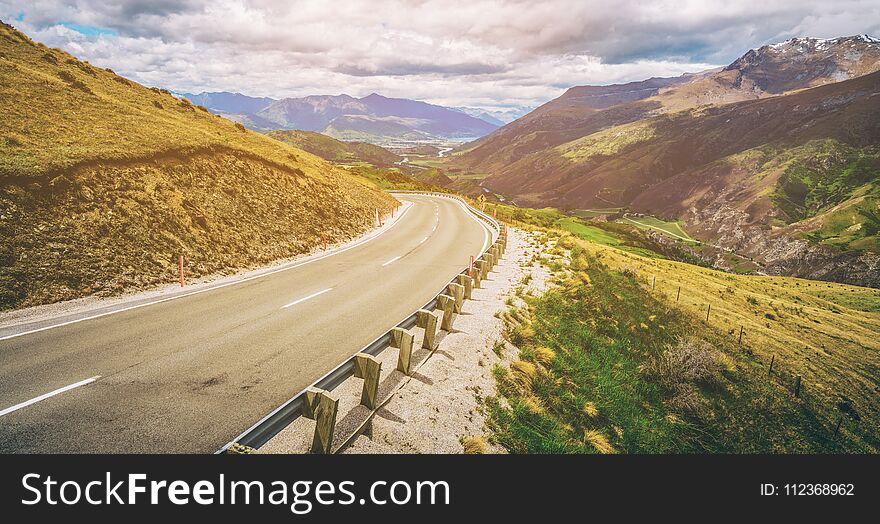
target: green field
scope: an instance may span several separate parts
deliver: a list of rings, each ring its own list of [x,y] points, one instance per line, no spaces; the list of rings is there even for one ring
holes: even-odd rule
[[[674,238],[688,242],[699,243],[699,241],[691,237],[681,226],[678,222],[666,221],[653,217],[624,217],[617,221],[620,222],[634,225],[639,228],[657,231],[664,233]]]

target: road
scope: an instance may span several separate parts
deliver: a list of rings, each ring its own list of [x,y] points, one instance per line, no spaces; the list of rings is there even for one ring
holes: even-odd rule
[[[458,203],[446,198],[406,195],[413,205],[383,233],[353,248],[305,264],[224,287],[82,321],[62,325],[0,340],[0,453],[51,452],[213,452],[427,302],[491,240],[490,232]],[[70,386],[47,399],[41,396]]]

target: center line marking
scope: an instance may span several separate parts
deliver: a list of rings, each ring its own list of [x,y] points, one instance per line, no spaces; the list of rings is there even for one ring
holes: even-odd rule
[[[96,381],[101,376],[95,376],[88,379],[63,387],[21,403],[10,407],[0,411],[0,417],[28,406],[78,387],[83,386]]]
[[[398,257],[395,257],[382,264],[383,267],[388,265],[396,261],[402,257],[400,256],[396,256]]]
[[[310,299],[330,291],[334,288],[328,288],[323,290],[322,290],[305,297],[296,300],[283,306],[282,305],[282,309],[290,307]]]

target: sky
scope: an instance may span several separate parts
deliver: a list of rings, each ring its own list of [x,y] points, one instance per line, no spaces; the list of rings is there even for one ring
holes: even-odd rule
[[[375,91],[386,96],[417,99],[442,105],[483,108],[497,114],[542,104],[575,85],[616,83],[699,71],[730,63],[751,48],[803,35],[824,38],[865,34],[880,37],[880,0],[763,0],[759,1],[673,0],[612,1],[436,0],[383,1],[351,0],[128,0],[116,1],[0,0],[0,18],[40,41],[139,82],[183,92],[224,91],[277,98],[315,94],[348,94],[362,97]]]

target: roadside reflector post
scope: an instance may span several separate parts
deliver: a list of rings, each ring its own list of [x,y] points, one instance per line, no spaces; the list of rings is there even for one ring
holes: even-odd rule
[[[355,356],[354,377],[363,379],[364,381],[361,397],[361,404],[372,410],[376,409],[378,405],[378,388],[381,369],[381,362],[375,357],[366,353],[359,353]]]
[[[468,270],[468,276],[473,276],[474,258],[474,257],[472,254],[470,257],[470,262]]]
[[[184,288],[184,259],[183,255],[180,255],[179,260],[179,266],[180,282],[180,286]]]
[[[464,299],[471,300],[472,296],[473,282],[472,278],[468,275],[460,274],[457,278],[459,284],[464,287]]]
[[[451,283],[447,286],[447,290],[454,300],[454,313],[461,313],[463,305],[464,297],[464,293],[465,289],[463,285],[456,283]]]
[[[399,354],[397,364],[397,370],[407,375],[410,375],[410,370],[412,350],[414,335],[408,331],[398,327],[391,329],[391,346],[399,349]]]
[[[438,307],[442,310],[441,329],[451,333],[452,330],[454,315],[455,299],[448,295],[438,295]]]
[[[303,416],[316,421],[311,453],[322,454],[329,454],[331,451],[338,408],[338,399],[325,390],[316,388],[309,388],[306,392],[302,412]]]
[[[327,251],[327,237],[325,232],[323,235],[323,247],[324,251]]]
[[[437,317],[433,312],[422,309],[417,311],[417,326],[425,329],[422,343],[422,347],[429,350],[434,350],[435,339],[437,330]]]

